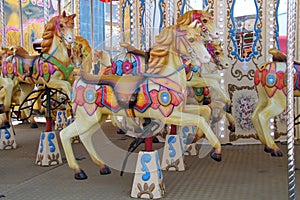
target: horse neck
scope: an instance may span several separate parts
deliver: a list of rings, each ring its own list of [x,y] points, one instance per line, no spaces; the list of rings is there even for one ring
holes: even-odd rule
[[[186,85],[186,79],[185,70],[184,68],[179,71],[177,71],[183,64],[178,54],[170,53],[167,55],[167,61],[165,64],[165,65],[159,73],[161,76],[165,76],[169,79],[173,80],[179,84],[185,87]],[[156,61],[156,59],[161,59],[160,57],[156,57],[151,60],[155,63]],[[175,72],[177,73],[174,73]]]
[[[68,66],[70,64],[71,60],[69,57],[67,48],[63,42],[61,42],[59,38],[55,36],[53,38],[52,44],[48,52],[46,53],[50,54],[54,52],[53,57],[54,57],[58,60],[63,64],[66,66]]]
[[[208,74],[212,73],[217,70],[216,65],[212,62],[210,62],[206,64],[202,64],[201,69],[201,73],[204,74]]]

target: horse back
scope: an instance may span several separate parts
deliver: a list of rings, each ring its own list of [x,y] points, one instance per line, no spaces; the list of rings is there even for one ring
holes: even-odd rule
[[[284,62],[267,62],[263,64],[257,69],[256,69],[254,77],[254,83],[256,87],[259,85],[263,86],[268,96],[271,98],[275,93],[278,90],[282,91],[286,96],[286,77],[287,79],[286,70],[286,63]],[[294,71],[295,69],[294,78],[294,95],[296,96],[300,96],[300,66],[298,65],[294,65]]]

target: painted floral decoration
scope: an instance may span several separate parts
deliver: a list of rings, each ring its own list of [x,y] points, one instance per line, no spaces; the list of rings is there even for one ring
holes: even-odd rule
[[[237,119],[239,127],[244,130],[249,130],[253,128],[253,125],[251,121],[251,116],[255,108],[255,100],[254,98],[250,96],[246,96],[242,95],[237,100],[236,112],[238,116]]]
[[[172,113],[174,106],[177,106],[182,102],[183,98],[180,94],[173,90],[161,86],[159,90],[160,91],[155,90],[151,90],[150,93],[150,94],[152,101],[151,107],[155,109],[159,109],[164,116],[167,117]]]

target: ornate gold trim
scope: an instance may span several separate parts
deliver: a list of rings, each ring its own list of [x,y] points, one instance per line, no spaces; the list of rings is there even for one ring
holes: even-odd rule
[[[234,60],[232,64],[231,73],[232,76],[238,80],[240,80],[244,78],[248,78],[248,80],[253,80],[255,71],[254,69],[250,69],[247,73],[243,73],[240,69],[235,69],[235,67],[239,59],[235,56],[231,56],[230,52],[234,51],[232,45],[231,47],[232,42],[229,34],[228,33],[227,38],[227,50],[228,54],[227,57],[232,60]],[[261,32],[259,32],[259,38],[256,44],[256,48],[259,53],[258,55],[254,55],[251,60],[257,68],[259,63],[255,62],[261,57],[262,57],[262,41]],[[256,0],[259,6],[258,10],[259,16],[256,26],[256,28],[262,30],[262,21],[263,13],[262,4],[262,0]],[[227,27],[230,31],[233,27],[230,16],[230,12],[233,0],[227,0]]]

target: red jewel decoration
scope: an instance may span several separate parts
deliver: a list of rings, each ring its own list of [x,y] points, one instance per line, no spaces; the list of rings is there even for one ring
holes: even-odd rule
[[[209,89],[210,88],[206,87],[205,86],[203,94],[206,96],[209,95]]]
[[[130,74],[132,71],[132,67],[133,69],[132,64],[130,61],[126,60],[122,63],[122,69],[124,74]]]
[[[116,72],[117,67],[115,62],[113,62],[111,68],[111,73],[113,74],[117,73]]]

